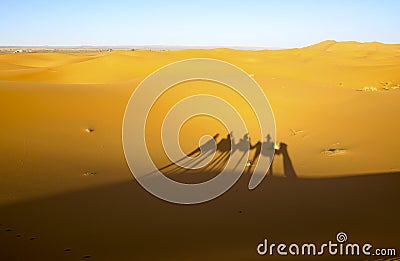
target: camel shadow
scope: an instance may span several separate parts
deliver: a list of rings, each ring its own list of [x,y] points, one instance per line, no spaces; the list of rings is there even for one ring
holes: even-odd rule
[[[182,158],[174,162],[172,162],[158,169],[160,171],[167,176],[174,176],[184,174],[189,174],[198,170],[204,175],[206,173],[216,173],[224,168],[232,155],[235,153],[240,153],[240,158],[236,163],[232,171],[235,171],[248,152],[253,152],[252,158],[249,156],[244,172],[250,175],[253,174],[254,169],[253,168],[259,160],[266,160],[270,162],[270,166],[267,173],[268,176],[273,176],[274,157],[278,156],[282,157],[283,167],[283,173],[284,177],[293,179],[298,177],[289,153],[287,143],[281,142],[276,147],[276,143],[272,140],[270,135],[268,134],[263,142],[259,141],[252,145],[248,134],[244,134],[242,138],[236,144],[234,138],[232,131],[218,142],[216,142],[217,138],[221,135],[219,133],[215,134],[212,139],[192,151]],[[215,153],[212,160],[205,166],[201,168],[198,168],[199,165],[209,158],[212,153]],[[216,147],[214,147],[214,141],[216,143]],[[263,146],[265,150],[261,150]]]

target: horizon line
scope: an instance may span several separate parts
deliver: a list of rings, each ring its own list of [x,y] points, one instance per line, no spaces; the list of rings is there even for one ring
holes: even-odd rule
[[[311,46],[319,44],[326,42],[343,43],[357,43],[362,44],[375,43],[389,45],[395,45],[400,43],[388,43],[377,41],[369,41],[363,42],[352,40],[339,41],[333,40],[325,40],[313,44],[297,47],[278,47],[268,46],[226,45],[179,45],[157,44],[119,45],[89,45],[85,44],[81,45],[4,45],[0,45],[0,49],[9,48],[29,48],[33,49],[38,48],[45,48],[54,49],[58,48],[73,49],[118,49],[152,49],[150,48],[159,49],[175,50],[194,49],[216,49],[221,48],[241,50],[280,50],[302,48]]]

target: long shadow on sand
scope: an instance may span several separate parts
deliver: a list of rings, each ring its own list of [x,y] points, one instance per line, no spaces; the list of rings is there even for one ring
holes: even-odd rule
[[[288,152],[287,144],[282,142],[280,144],[279,149],[275,149],[275,142],[271,140],[271,136],[267,134],[266,141],[263,142],[259,141],[252,145],[248,134],[243,135],[239,142],[235,143],[231,131],[226,137],[220,140],[216,145],[216,153],[208,164],[202,168],[198,168],[199,165],[208,159],[212,155],[214,147],[214,143],[219,136],[218,132],[213,138],[189,153],[184,157],[159,168],[158,170],[174,180],[181,182],[194,183],[203,182],[216,176],[224,167],[228,162],[231,155],[238,153],[240,158],[234,167],[232,171],[236,170],[240,163],[248,152],[253,152],[251,159],[247,159],[248,165],[246,165],[244,172],[251,176],[254,167],[258,161],[263,160],[273,161],[274,150],[276,155],[281,155],[283,159],[283,173],[285,177],[296,178],[297,176]],[[268,174],[272,176],[272,163]],[[146,174],[147,177],[151,177],[155,172]],[[262,146],[265,146],[266,150],[262,151]],[[193,174],[198,177],[193,179]]]
[[[317,243],[335,239],[336,234],[342,231],[347,233],[350,242],[369,242],[377,247],[397,247],[400,241],[399,204],[400,173],[381,173],[373,175],[365,175],[342,178],[316,179],[294,179],[269,177],[263,181],[257,189],[251,191],[247,189],[248,177],[242,177],[235,186],[219,198],[203,204],[186,206],[167,203],[152,196],[142,188],[135,180],[7,206],[0,207],[0,260],[78,260],[88,254],[95,260],[243,260],[261,259],[256,253],[256,245],[266,238],[271,242],[313,242]],[[263,258],[287,260],[291,257],[263,257]],[[31,235],[35,236],[38,240],[31,241],[23,239]],[[326,255],[322,260],[337,259]],[[353,259],[340,256],[340,260]],[[362,257],[355,257],[354,260],[367,259]],[[17,233],[21,234],[22,238],[16,238]],[[66,253],[66,248],[71,250]]]

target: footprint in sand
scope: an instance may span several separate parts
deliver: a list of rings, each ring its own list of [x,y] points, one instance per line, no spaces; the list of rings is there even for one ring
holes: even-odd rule
[[[86,171],[88,172],[83,173],[83,176],[93,176],[97,174],[96,172],[92,172]]]
[[[347,153],[347,150],[346,149],[342,149],[330,148],[332,149],[323,150],[321,153],[326,156],[335,156],[342,155]]]
[[[292,137],[293,136],[294,136],[304,133],[304,130],[298,130],[290,129]]]
[[[340,142],[336,142],[328,147],[328,149],[325,149],[321,151],[321,154],[325,156],[337,156],[345,154],[349,151],[348,150],[342,147]]]
[[[94,129],[92,128],[87,128],[86,127],[85,132],[90,133],[94,132]]]
[[[29,237],[30,242],[31,241],[34,241],[38,239],[36,236],[33,236]],[[90,255],[85,255],[81,257],[84,259],[89,259],[93,257]],[[70,248],[64,248],[63,252],[70,252],[73,250]],[[10,228],[8,228],[3,231],[9,232],[14,231]],[[16,234],[15,236],[18,238],[22,238],[22,234]],[[1,227],[4,224],[0,224]]]

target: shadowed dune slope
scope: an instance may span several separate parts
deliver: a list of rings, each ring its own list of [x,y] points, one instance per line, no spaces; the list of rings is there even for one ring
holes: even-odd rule
[[[337,233],[341,231],[347,233],[350,242],[369,242],[376,247],[398,247],[400,228],[398,221],[399,210],[398,206],[400,178],[400,173],[383,174],[326,179],[304,179],[268,178],[254,191],[247,190],[248,177],[242,177],[234,187],[222,196],[210,202],[198,205],[186,206],[171,204],[153,197],[133,181],[119,183],[0,207],[0,240],[2,247],[0,254],[1,260],[78,260],[88,254],[96,260],[131,260],[135,259],[170,260],[218,260],[222,259],[237,260],[256,260],[263,259],[256,254],[256,246],[266,238],[271,242],[299,243],[306,242],[322,243],[330,240],[334,241]],[[270,256],[265,258],[276,260],[309,260],[310,257],[297,258]],[[341,260],[362,260],[367,259],[362,257],[341,257]],[[323,260],[336,260],[337,257],[324,256]],[[66,247],[72,250],[65,253]],[[29,240],[32,236],[37,240]]]

